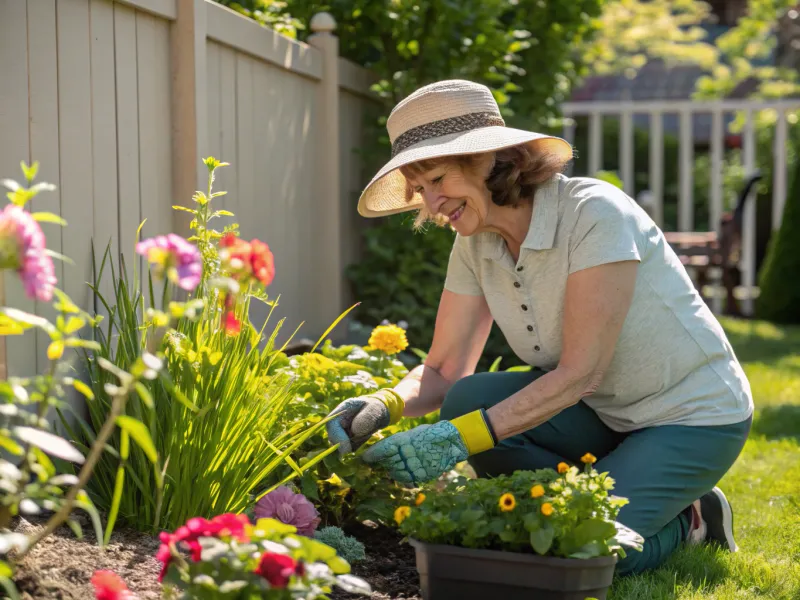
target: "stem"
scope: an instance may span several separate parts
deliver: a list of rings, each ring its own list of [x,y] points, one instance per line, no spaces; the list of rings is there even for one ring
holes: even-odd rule
[[[72,510],[77,496],[87,483],[92,474],[94,468],[104,450],[107,441],[115,429],[117,417],[121,414],[129,392],[126,385],[120,393],[114,397],[109,415],[98,434],[87,458],[79,474],[78,481],[69,491],[60,509],[47,523],[44,529],[34,536],[26,549],[20,553],[19,560],[25,557],[35,545],[55,531],[68,517]]]
[[[48,385],[43,395],[44,399],[39,404],[37,412],[37,420],[40,421],[46,416],[49,406],[48,399],[53,388],[53,382],[56,369],[59,359],[50,361],[47,377]],[[21,480],[27,480],[30,473],[31,462],[36,459],[31,452],[31,444],[26,444],[25,453],[24,452],[25,459],[21,471],[22,475]],[[37,427],[39,426],[37,422]]]

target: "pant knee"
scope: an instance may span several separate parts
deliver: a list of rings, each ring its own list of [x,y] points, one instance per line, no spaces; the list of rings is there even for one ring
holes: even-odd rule
[[[644,556],[644,552],[640,552],[633,549],[626,549],[626,558],[620,558],[616,566],[616,574],[620,576],[633,575],[638,574],[646,570],[647,566],[647,561]]]
[[[454,383],[446,395],[440,410],[441,419],[450,420],[481,408],[487,409],[504,400],[526,386],[532,381],[544,373],[535,369],[528,372],[486,372],[467,376]]]

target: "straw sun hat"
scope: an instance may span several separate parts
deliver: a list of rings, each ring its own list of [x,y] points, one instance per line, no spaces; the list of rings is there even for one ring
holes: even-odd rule
[[[361,194],[358,205],[358,213],[365,217],[378,217],[415,209],[422,205],[422,197],[417,193],[408,201],[406,194],[406,180],[398,168],[418,161],[446,156],[489,152],[521,144],[528,144],[540,151],[555,153],[568,160],[572,157],[572,148],[565,140],[552,136],[506,127],[494,98],[487,86],[463,80],[445,80],[422,87],[396,105],[388,118],[387,127],[392,145],[392,158],[379,171]]]

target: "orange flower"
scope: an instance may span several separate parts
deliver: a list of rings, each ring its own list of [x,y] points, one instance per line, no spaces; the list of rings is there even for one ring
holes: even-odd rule
[[[594,455],[590,453],[586,453],[581,459],[581,461],[585,464],[594,464],[597,460],[597,459]]]
[[[539,484],[535,485],[531,488],[530,493],[531,498],[538,498],[544,495],[545,491],[543,486]]]
[[[554,509],[551,503],[544,503],[541,507],[541,511],[544,516],[548,516],[548,517],[552,515],[554,511]]]
[[[426,499],[426,495],[423,493],[419,493],[416,498],[415,503],[416,507],[422,504]]]
[[[409,516],[411,512],[411,508],[407,506],[400,506],[395,510],[394,514],[394,518],[395,522],[399,525]]]
[[[557,470],[559,474],[563,474],[569,471],[569,466],[566,462],[562,462],[558,464],[557,469]]]

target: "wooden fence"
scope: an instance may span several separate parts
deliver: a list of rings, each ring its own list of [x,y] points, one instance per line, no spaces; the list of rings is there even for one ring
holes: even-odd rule
[[[131,259],[137,225],[146,218],[143,237],[174,231],[186,233],[187,222],[170,207],[174,204],[190,204],[193,191],[206,188],[207,170],[200,160],[210,154],[233,165],[221,170],[215,188],[229,193],[214,202],[235,214],[245,238],[257,237],[269,244],[275,254],[277,275],[269,292],[281,295],[278,311],[292,330],[303,321],[306,335],[320,334],[348,303],[342,269],[357,256],[360,225],[354,201],[365,179],[355,150],[361,146],[364,127],[377,105],[369,91],[370,73],[340,58],[332,18],[325,14],[315,16],[310,46],[283,37],[209,0],[0,0],[0,178],[21,179],[20,160],[41,162],[40,179],[57,185],[57,192],[36,196],[32,208],[62,215],[69,227],[44,224],[49,247],[70,257],[75,264],[56,264],[60,286],[82,307],[90,306],[91,244],[99,255],[108,243]],[[45,363],[46,340],[30,334],[0,339],[0,367],[10,375],[29,374]],[[5,304],[47,314],[48,308],[26,300],[16,277],[7,275],[1,283]],[[110,281],[103,281],[103,291],[110,293]]]

